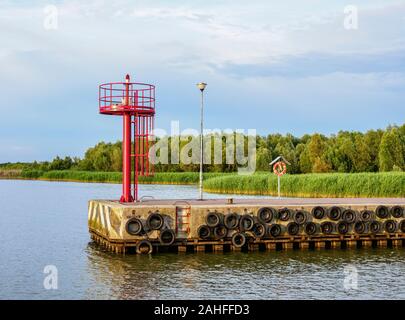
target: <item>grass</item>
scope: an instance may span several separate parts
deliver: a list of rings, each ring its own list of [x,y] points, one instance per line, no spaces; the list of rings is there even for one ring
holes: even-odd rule
[[[385,173],[334,173],[316,174],[286,175],[281,178],[281,184],[282,196],[299,197],[405,197],[405,172],[387,172]],[[204,173],[204,190],[210,192],[240,194],[277,195],[277,177],[271,173],[259,172],[249,176],[239,175],[235,173]],[[67,170],[62,171],[16,170],[4,170],[0,169],[0,178],[11,179],[19,178],[24,179],[33,179],[57,181],[96,182],[103,183],[121,183],[123,175],[119,172],[98,172]],[[197,184],[199,180],[199,172],[167,172],[163,173],[157,173],[153,176],[147,177],[140,177],[140,183],[149,184]]]
[[[91,172],[85,171],[63,170],[48,171],[32,170],[23,170],[20,177],[27,179],[52,180],[53,181],[72,181],[91,182],[114,183],[118,183],[122,181],[122,174],[119,172]]]
[[[346,174],[342,173],[316,174],[286,175],[281,178],[281,184],[282,196],[301,197],[405,197],[405,173],[401,172],[388,172],[386,173],[352,173]],[[207,180],[204,186],[206,191],[222,193],[250,194],[267,195],[277,195],[277,177],[273,174],[260,173],[250,176],[237,176],[217,177]]]
[[[122,176],[121,172],[102,172],[80,171],[68,170],[52,171],[26,170],[21,171],[21,178],[28,179],[34,179],[58,181],[74,181],[89,182],[112,183],[122,183]],[[165,172],[163,173],[155,173],[154,176],[140,176],[139,179],[140,183],[149,184],[196,184],[199,180],[199,172]],[[203,178],[207,179],[225,175],[222,173],[205,173]]]

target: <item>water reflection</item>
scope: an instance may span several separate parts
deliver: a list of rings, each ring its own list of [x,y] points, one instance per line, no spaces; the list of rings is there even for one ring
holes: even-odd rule
[[[105,295],[101,298],[134,299],[300,299],[345,299],[384,298],[403,299],[405,295],[404,289],[405,280],[402,275],[405,265],[405,255],[401,249],[361,249],[310,251],[291,251],[247,253],[165,254],[142,256],[118,256],[107,253],[100,253],[97,249],[89,245],[88,268],[98,288],[108,288],[100,291],[108,292],[109,296]],[[345,265],[355,265],[359,272],[359,284],[357,290],[345,290],[343,285],[344,277],[344,269]]]

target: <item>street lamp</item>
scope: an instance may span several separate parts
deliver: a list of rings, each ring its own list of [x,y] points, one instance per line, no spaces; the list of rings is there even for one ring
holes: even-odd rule
[[[204,94],[204,89],[206,88],[207,84],[203,82],[201,82],[197,84],[197,86],[201,92],[201,113],[200,134],[200,165],[199,186],[199,199],[203,201],[203,113],[204,101],[204,97],[203,92]]]

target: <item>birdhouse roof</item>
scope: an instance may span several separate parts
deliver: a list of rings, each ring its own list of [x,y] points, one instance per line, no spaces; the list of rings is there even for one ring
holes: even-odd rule
[[[289,165],[291,165],[291,163],[285,159],[282,155],[280,155],[271,162],[270,165],[272,165],[277,162],[280,161],[282,161]]]

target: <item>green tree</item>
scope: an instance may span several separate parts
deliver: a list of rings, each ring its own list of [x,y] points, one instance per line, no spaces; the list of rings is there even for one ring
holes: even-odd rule
[[[305,145],[302,152],[301,152],[299,161],[300,171],[303,173],[311,173],[312,171],[312,164],[309,152],[308,145]]]
[[[122,171],[122,146],[121,142],[117,142],[112,146],[111,157],[111,167],[112,171],[114,171],[118,172]]]
[[[256,170],[259,171],[269,171],[269,165],[272,160],[271,152],[266,148],[261,148],[257,151]]]
[[[308,154],[310,161],[312,164],[312,168],[311,172],[317,173],[328,172],[332,169],[330,167],[325,160],[324,153],[326,149],[327,145],[326,143],[327,139],[323,136],[319,134],[314,134],[308,142],[307,149],[308,147]]]
[[[379,152],[381,140],[383,134],[383,130],[369,130],[364,136],[364,143],[368,146],[369,150],[370,160],[370,170],[368,171],[377,172],[379,169]]]
[[[74,163],[71,157],[66,157],[63,159],[61,159],[58,155],[50,164],[49,162],[48,169],[51,170],[67,170],[71,169]]]
[[[402,149],[405,147],[401,138],[400,131],[398,128],[394,127],[387,130],[383,135],[381,141],[379,153],[379,167],[380,171],[385,171],[399,170],[405,170],[404,150]]]
[[[365,172],[372,171],[372,165],[371,152],[370,147],[366,144],[364,140],[363,135],[359,134],[358,133],[355,137],[354,146],[356,151],[353,155],[353,162],[354,168],[356,172]]]

